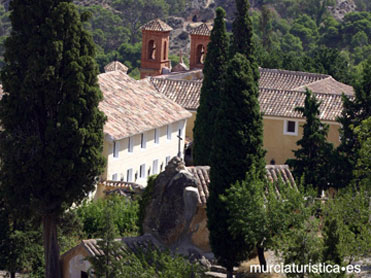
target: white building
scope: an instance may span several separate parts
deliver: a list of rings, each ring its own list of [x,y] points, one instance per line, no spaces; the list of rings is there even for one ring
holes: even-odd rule
[[[99,106],[107,117],[104,129],[105,136],[104,145],[104,155],[108,161],[102,179],[107,180],[133,182],[145,186],[149,175],[156,174],[163,170],[170,158],[180,154],[183,158],[186,121],[191,116],[189,112],[156,90],[153,84],[146,80],[135,80],[126,74],[125,66],[114,61],[106,67],[106,72],[98,76],[99,84],[104,97]]]

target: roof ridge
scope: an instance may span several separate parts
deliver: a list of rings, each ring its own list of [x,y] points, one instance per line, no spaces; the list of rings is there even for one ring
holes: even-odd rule
[[[150,78],[151,82],[153,80],[163,80],[172,82],[185,83],[196,83],[198,84],[203,82],[203,80],[195,80],[179,79],[164,78],[160,78],[152,77]]]
[[[306,91],[295,90],[296,88],[294,90],[276,89],[272,88],[260,87],[259,90],[268,90],[273,91],[288,92],[299,93],[304,94],[305,92]],[[326,95],[331,96],[342,97],[342,95],[340,94],[329,93],[317,92],[310,90],[316,95]],[[308,86],[307,85],[303,85],[304,88]],[[314,83],[318,81],[313,82]],[[320,81],[322,80],[317,80]],[[300,88],[302,87],[297,87]],[[311,82],[310,84],[312,84]],[[349,96],[348,94],[347,96]]]
[[[324,74],[318,73],[305,72],[301,71],[296,71],[280,69],[275,69],[263,68],[259,68],[260,71],[269,72],[287,73],[289,73],[301,76],[309,76],[326,77],[331,77],[331,75]]]

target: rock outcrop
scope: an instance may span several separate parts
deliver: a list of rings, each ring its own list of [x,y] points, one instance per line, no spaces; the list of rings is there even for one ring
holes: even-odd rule
[[[209,259],[213,259],[208,242],[208,231],[206,225],[206,216],[205,209],[200,206],[200,199],[197,179],[185,166],[179,158],[175,157],[168,164],[165,171],[160,174],[155,182],[153,199],[146,209],[146,215],[143,225],[143,230],[145,234],[150,234],[162,244],[173,250],[185,255],[199,257],[205,256]]]

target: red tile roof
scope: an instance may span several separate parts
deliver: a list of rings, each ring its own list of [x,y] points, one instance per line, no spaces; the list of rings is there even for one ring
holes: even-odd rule
[[[208,188],[210,183],[210,176],[209,178],[210,166],[192,166],[190,167],[186,167],[189,172],[196,178],[198,188],[199,196],[198,203],[202,206],[206,205],[206,202],[209,196],[209,192]],[[295,181],[289,169],[288,165],[266,165],[266,175],[267,179],[271,182],[275,182],[279,181],[280,176],[283,182],[288,185],[292,187],[296,186]]]
[[[140,27],[141,30],[152,31],[168,32],[173,30],[169,25],[159,19],[155,19],[147,23]]]
[[[107,73],[101,73],[98,77],[100,88],[103,93],[104,97],[103,101],[99,104],[100,110],[104,112],[107,117],[107,121],[104,127],[104,132],[113,138],[113,140],[117,140],[140,133],[191,117],[191,113],[186,110],[157,91],[150,82],[146,79],[138,81],[130,77],[122,71],[112,71]]]
[[[355,94],[352,87],[337,81],[328,75],[281,70],[260,68],[260,78],[259,82],[260,92],[260,99],[261,110],[265,116],[273,116],[303,118],[301,115],[293,110],[297,106],[303,106],[305,97],[304,91],[306,87],[312,90],[316,96],[322,103],[320,109],[321,113],[320,118],[323,120],[335,121],[337,117],[341,115],[342,107],[341,94],[344,93],[351,96]],[[197,110],[199,103],[200,93],[202,85],[202,80],[177,80],[171,75],[171,79],[164,76],[159,77],[152,77],[151,81],[159,92],[165,95],[176,102],[180,105],[189,110]]]
[[[298,91],[276,90],[272,89],[260,89],[259,101],[260,103],[260,108],[264,116],[282,117],[295,118],[303,118],[302,114],[293,110],[298,106],[304,106],[305,94],[304,92]],[[343,107],[341,95],[333,94],[314,93],[317,99],[317,100],[321,101],[319,118],[322,120],[331,121],[335,121],[341,114]]]
[[[209,36],[211,35],[211,29],[207,24],[203,23],[202,24],[192,30],[190,34],[192,35]]]
[[[128,67],[127,67],[123,64],[117,61],[114,61],[108,64],[104,67],[105,72],[108,72],[113,71],[120,70],[126,73],[127,73],[128,69]]]

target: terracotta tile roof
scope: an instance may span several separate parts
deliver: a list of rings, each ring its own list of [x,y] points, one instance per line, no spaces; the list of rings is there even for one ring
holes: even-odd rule
[[[189,172],[196,178],[197,182],[198,190],[199,194],[199,198],[198,202],[200,206],[205,206],[207,199],[209,196],[209,191],[208,189],[210,181],[209,173],[211,168],[208,166],[192,166],[190,167],[186,167]],[[277,182],[281,176],[284,183],[290,186],[296,186],[295,181],[289,169],[288,165],[266,165],[266,176],[269,181],[273,182]]]
[[[305,91],[306,87],[312,91],[314,92],[321,93],[333,94],[342,95],[342,93],[347,94],[345,95],[353,96],[354,95],[354,91],[353,87],[335,80],[333,77],[330,76],[328,77],[309,84],[305,86],[301,86],[297,88],[294,89],[297,90]]]
[[[305,97],[305,86],[313,91],[318,99],[323,102],[320,108],[321,113],[320,119],[324,120],[335,121],[337,117],[341,115],[342,107],[341,94],[344,93],[349,95],[353,95],[354,91],[352,87],[337,81],[328,75],[288,71],[284,70],[266,69],[260,68],[261,77],[259,82],[260,90],[259,101],[260,99],[261,110],[265,116],[272,116],[302,118],[300,114],[294,111],[295,106],[303,106]],[[159,92],[165,95],[180,105],[189,110],[197,110],[199,104],[199,100],[202,84],[202,80],[179,80],[161,77],[152,77],[151,81]]]
[[[260,108],[264,116],[270,116],[294,118],[303,118],[302,114],[293,110],[298,106],[304,106],[305,93],[301,91],[292,91],[268,89],[260,89],[259,101],[260,103]],[[321,101],[319,118],[322,120],[331,121],[336,121],[337,117],[341,116],[341,114],[343,107],[341,95],[331,94],[314,93],[318,101]]]
[[[144,190],[144,187],[138,184],[132,182],[118,181],[110,181],[106,180],[99,183],[102,185],[104,189],[104,193],[107,195],[117,194],[121,196],[125,196],[134,199],[135,195],[142,194]]]
[[[122,251],[129,249],[135,253],[136,252],[142,250],[156,249],[160,250],[162,249],[158,241],[150,235],[146,234],[146,235],[135,237],[130,237],[115,239],[115,241],[122,243]],[[97,243],[100,239],[88,239],[83,241],[78,245],[68,251],[61,256],[61,259],[72,253],[77,249],[82,248],[86,250],[90,256],[104,255],[104,251],[99,247]]]
[[[120,70],[126,73],[127,73],[128,69],[128,67],[127,67],[123,64],[117,61],[114,61],[108,64],[104,67],[105,72],[108,72],[113,71]]]
[[[155,19],[147,23],[140,27],[141,30],[151,31],[155,31],[166,32],[174,30],[167,24],[159,19]]]
[[[307,86],[311,83],[316,81],[325,79],[329,77],[328,75],[303,72],[289,71],[285,70],[273,69],[259,68],[260,73],[259,88],[266,88],[286,90],[294,90],[301,86]]]
[[[203,23],[202,24],[192,30],[190,34],[192,35],[209,36],[211,35],[211,29],[207,24]]]
[[[122,71],[112,71],[107,73],[101,73],[98,77],[100,88],[103,93],[104,97],[103,101],[99,104],[100,110],[104,112],[107,118],[104,128],[105,133],[112,137],[113,140],[117,140],[140,133],[191,117],[192,114],[157,91],[149,81],[145,79],[138,81],[130,77]]]
[[[183,107],[190,110],[197,110],[199,103],[200,92],[202,85],[202,80],[176,80],[161,78],[150,78],[155,87],[158,91],[177,103]]]
[[[204,205],[206,204],[206,201],[209,196],[208,185],[209,187],[210,180],[209,176],[210,166],[194,166],[190,167],[187,167],[187,170],[196,178],[198,187],[199,197],[198,203]]]

